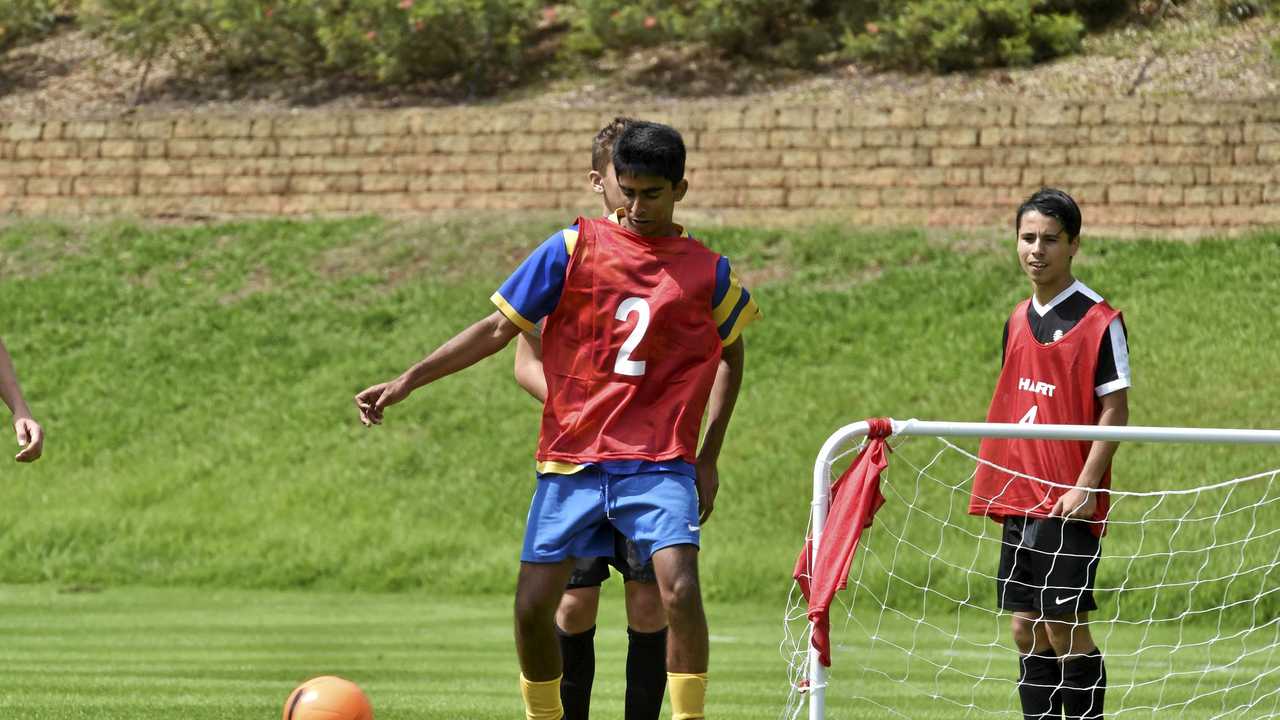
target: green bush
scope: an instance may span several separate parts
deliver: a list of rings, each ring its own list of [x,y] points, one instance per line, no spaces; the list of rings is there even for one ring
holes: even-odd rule
[[[768,61],[791,67],[812,66],[823,55],[837,49],[842,28],[849,23],[861,23],[873,16],[878,6],[873,0],[843,3],[825,2],[821,0],[649,0],[623,5],[609,0],[577,0],[565,9],[570,17],[571,31],[565,46],[569,53],[596,55],[609,51],[624,52],[663,44],[699,43],[719,51],[730,57]]]
[[[40,38],[47,34],[53,29],[56,19],[56,3],[51,0],[2,0],[0,4],[0,54],[20,44]]]
[[[85,13],[84,24],[119,51],[137,59],[150,59],[164,52],[192,71],[220,68],[230,75],[254,73],[291,77],[351,76],[389,85],[423,80],[453,80],[484,91],[518,74],[523,64],[525,41],[534,30],[538,0],[242,0],[96,0]]]
[[[1152,22],[1176,5],[1135,0],[639,0],[627,4],[609,0],[334,0],[0,0],[0,50],[52,28],[55,7],[84,6],[80,22],[125,56],[144,61],[167,55],[194,78],[216,69],[232,77],[243,75],[308,79],[340,76],[384,86],[430,81],[484,94],[517,81],[542,59],[556,52],[569,61],[665,46],[711,49],[723,62],[747,61],[785,67],[811,67],[839,54],[888,67],[945,72],[990,67],[1023,66],[1078,51],[1085,31],[1123,22]],[[1280,0],[1210,0],[1221,20],[1240,20],[1277,11]]]
[[[162,55],[172,57],[186,71],[198,73],[217,68],[231,75],[261,71],[283,71],[290,74],[310,74],[324,62],[324,49],[316,38],[321,16],[320,4],[285,0],[272,4],[249,0],[94,0],[84,10],[81,20],[83,26],[100,37],[121,54],[140,60],[149,60]]]
[[[371,0],[350,3],[330,0],[328,16],[318,34],[326,50],[327,63],[334,70],[353,70],[361,76],[387,83],[458,78],[477,89],[486,90],[518,74],[525,58],[526,41],[532,34],[541,2],[534,0]]]
[[[1048,12],[1042,0],[916,0],[902,6],[894,16],[867,25],[863,32],[849,32],[845,38],[845,48],[851,55],[889,67],[946,72],[988,67],[1024,66],[1079,50],[1085,26],[1077,13]]]

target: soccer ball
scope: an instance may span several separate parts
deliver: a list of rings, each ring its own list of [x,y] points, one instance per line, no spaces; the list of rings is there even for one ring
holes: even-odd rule
[[[290,694],[284,706],[283,720],[373,720],[373,711],[369,700],[362,690],[352,682],[333,676],[320,676],[306,681]]]

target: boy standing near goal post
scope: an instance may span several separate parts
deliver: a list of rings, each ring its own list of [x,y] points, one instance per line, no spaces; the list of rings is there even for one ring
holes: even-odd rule
[[[492,299],[499,309],[451,339],[395,379],[369,387],[354,397],[364,425],[381,424],[385,408],[403,400],[414,390],[486,358],[545,318],[542,346],[547,392],[537,456],[541,469],[528,518],[516,593],[515,633],[527,719],[558,720],[563,717],[559,688],[563,669],[553,619],[576,557],[612,556],[614,527],[636,544],[644,560],[652,557],[669,628],[666,667],[674,720],[704,718],[709,640],[696,567],[701,524],[714,498],[718,457],[739,384],[725,383],[713,394],[713,380],[722,371],[740,379],[745,356],[740,332],[759,312],[744,289],[725,318],[717,310],[722,258],[690,238],[673,221],[674,206],[686,193],[684,142],[678,132],[664,124],[630,123],[614,145],[613,163],[625,204],[614,220],[585,218],[548,239],[512,274]],[[696,446],[704,409],[708,419],[701,449]]]
[[[969,511],[1003,523],[1001,552],[996,582],[999,608],[1012,612],[1011,631],[1020,655],[1017,685],[1024,718],[1103,719],[1106,676],[1103,658],[1089,631],[1089,612],[1097,609],[1093,591],[1109,502],[1110,466],[1118,443],[988,438],[982,442]],[[1120,313],[1072,275],[1072,260],[1080,248],[1081,213],[1075,201],[1063,191],[1045,187],[1028,198],[1018,209],[1015,220],[1017,257],[1034,293],[1016,307],[1005,325],[1002,368],[986,421],[996,423],[1015,423],[1125,425],[1128,419],[1127,390],[1131,386],[1126,331]]]

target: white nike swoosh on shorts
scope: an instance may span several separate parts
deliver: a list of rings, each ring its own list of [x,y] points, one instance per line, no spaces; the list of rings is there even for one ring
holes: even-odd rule
[[[694,532],[700,532],[700,525],[687,524],[687,526],[689,531]]]
[[[1069,602],[1074,599],[1078,597],[1078,594],[1074,595],[1068,596],[1064,598],[1058,597],[1054,598],[1056,604],[1063,604]]]

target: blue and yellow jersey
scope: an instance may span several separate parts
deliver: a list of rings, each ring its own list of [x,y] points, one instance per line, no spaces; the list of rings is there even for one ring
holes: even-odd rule
[[[578,227],[574,225],[554,234],[545,241],[517,268],[491,297],[492,301],[509,320],[526,332],[538,334],[538,324],[555,310],[565,283],[566,271],[578,237]],[[717,260],[715,285],[710,309],[723,346],[730,345],[739,339],[744,328],[761,317],[761,313],[750,293],[740,282],[727,257],[721,256]],[[598,463],[607,472],[621,474],[625,473],[671,471],[695,477],[694,467],[687,462],[677,458],[669,461],[611,461]],[[553,462],[539,462],[538,473],[572,474],[585,466]]]
[[[512,274],[490,298],[505,316],[525,332],[537,333],[537,325],[556,308],[564,282],[566,269],[578,236],[578,229],[575,225],[554,234],[541,244]],[[716,284],[712,302],[712,311],[723,345],[727,346],[737,340],[746,326],[762,316],[750,293],[741,283],[726,257],[720,256],[716,270]]]

